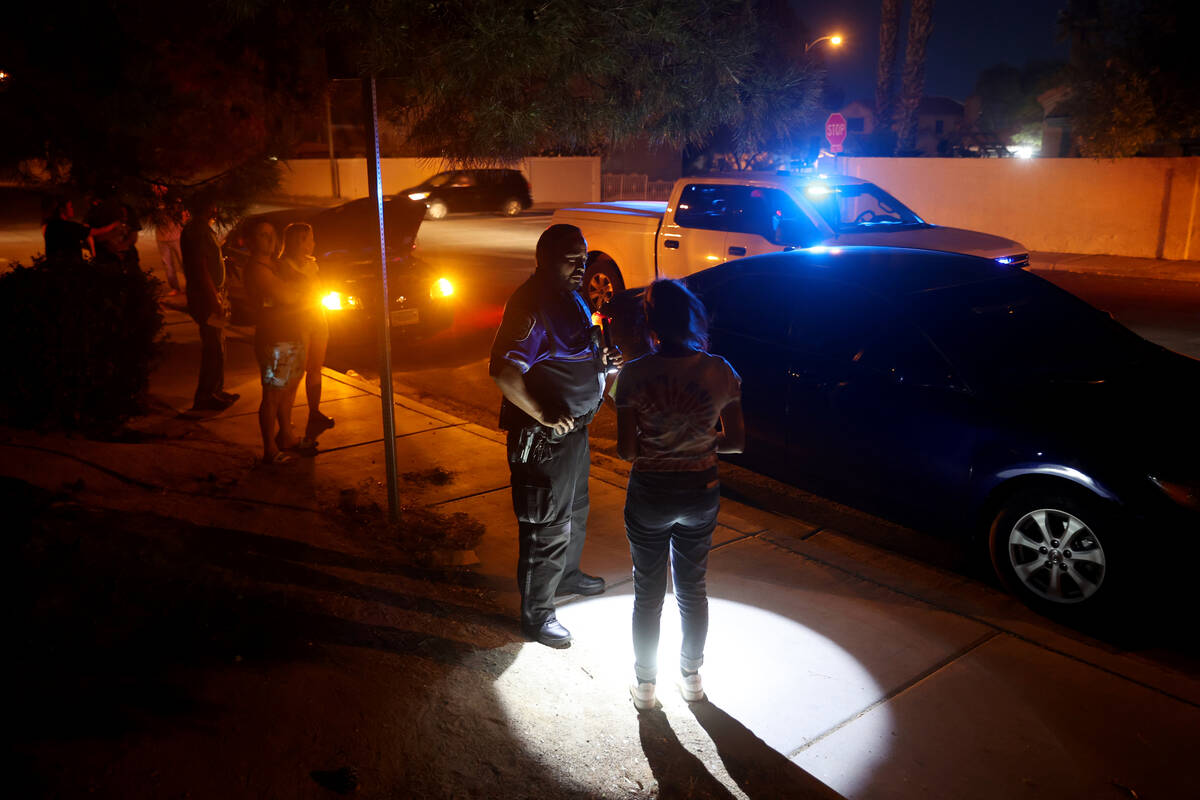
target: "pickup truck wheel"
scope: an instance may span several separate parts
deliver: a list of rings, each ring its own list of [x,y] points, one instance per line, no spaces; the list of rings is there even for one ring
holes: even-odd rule
[[[610,259],[601,257],[594,260],[589,265],[585,273],[580,290],[591,310],[597,311],[613,299],[614,294],[625,289],[624,281],[616,264]]]

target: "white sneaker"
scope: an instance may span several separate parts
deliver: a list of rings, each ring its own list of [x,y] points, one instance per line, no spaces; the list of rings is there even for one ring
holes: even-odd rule
[[[647,682],[643,682],[630,685],[630,692],[635,708],[640,711],[647,710],[651,710],[660,707],[655,697],[656,684]]]
[[[681,675],[678,683],[679,689],[684,700],[688,702],[697,702],[705,700],[705,694],[703,690],[702,683],[699,673],[695,673],[685,677]]]

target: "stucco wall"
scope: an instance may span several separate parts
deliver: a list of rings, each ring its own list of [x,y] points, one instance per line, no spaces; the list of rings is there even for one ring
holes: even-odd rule
[[[837,171],[876,182],[932,223],[978,230],[1016,239],[1032,250],[1174,259],[1200,259],[1200,158],[1135,158],[1104,161],[1087,159],[1032,159],[838,158]]]
[[[550,158],[532,157],[512,165],[522,171],[530,182],[535,203],[564,203],[600,200],[600,159],[596,157],[574,157]],[[329,159],[296,159],[284,163],[280,188],[281,194],[304,197],[332,197],[331,169]],[[454,167],[436,160],[409,158],[385,158],[380,161],[384,194],[392,194],[417,184],[436,173]],[[361,158],[337,159],[341,188],[341,197],[348,199],[368,196],[366,159]]]

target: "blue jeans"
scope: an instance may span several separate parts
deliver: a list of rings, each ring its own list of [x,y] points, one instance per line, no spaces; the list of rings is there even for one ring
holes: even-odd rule
[[[719,507],[720,493],[715,470],[699,472],[632,472],[628,484],[625,518],[633,565],[635,594],[632,625],[636,675],[639,682],[653,682],[656,678],[661,613],[667,584],[668,553],[682,625],[681,669],[691,672],[701,667],[708,626],[708,604],[706,590],[707,561]]]

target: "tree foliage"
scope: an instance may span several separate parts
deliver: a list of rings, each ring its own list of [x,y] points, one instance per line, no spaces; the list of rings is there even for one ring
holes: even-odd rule
[[[772,59],[772,31],[751,0],[316,0],[220,0],[201,6],[152,3],[147,0],[63,0],[50,20],[40,7],[24,3],[0,40],[12,80],[0,99],[6,120],[16,120],[0,141],[5,157],[42,157],[52,166],[70,166],[72,177],[86,188],[122,183],[145,187],[158,183],[212,190],[224,198],[256,192],[274,180],[274,158],[287,156],[296,115],[318,113],[327,78],[378,74],[397,87],[390,113],[422,154],[466,161],[498,160],[540,152],[593,152],[639,136],[653,143],[703,143],[719,129],[729,130],[737,148],[750,150],[787,131],[816,108],[820,71],[813,65]]]
[[[1005,144],[1016,144],[1015,138],[1027,137],[1036,132],[1040,143],[1040,132],[1045,112],[1037,96],[1061,82],[1064,67],[1063,63],[1052,61],[1031,61],[1021,68],[1006,64],[997,64],[982,70],[976,80],[974,94],[980,98],[981,108],[977,126]]]
[[[1074,3],[1061,17],[1062,30],[1072,42],[1072,67],[1070,71],[1072,126],[1081,154],[1095,157],[1133,156],[1156,144],[1183,142],[1200,138],[1200,82],[1192,22],[1195,0],[1099,0],[1089,4]]]
[[[156,183],[185,192],[207,191],[227,202],[238,202],[276,181],[273,157],[281,155],[288,139],[285,120],[314,104],[321,72],[274,38],[270,25],[255,27],[192,5],[167,5],[141,0],[64,0],[52,7],[21,3],[8,11],[0,45],[9,79],[0,97],[5,125],[0,134],[0,151],[6,160],[37,159],[53,175],[68,176],[78,189],[100,193],[115,192],[152,203]]]
[[[7,355],[8,376],[0,385],[0,417],[10,424],[107,433],[131,417],[145,412],[150,373],[162,347],[163,314],[158,302],[160,282],[150,274],[113,261],[47,260],[39,256],[28,268],[19,264],[0,277],[0,346]]]

